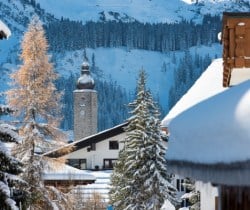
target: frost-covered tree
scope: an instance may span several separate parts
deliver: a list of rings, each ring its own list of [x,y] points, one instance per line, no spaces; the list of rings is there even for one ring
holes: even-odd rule
[[[25,182],[17,176],[22,172],[22,163],[12,156],[10,149],[8,145],[12,143],[18,144],[21,140],[17,132],[16,128],[7,124],[0,123],[0,163],[1,161],[0,168],[0,204],[1,202],[0,208],[1,210],[5,209],[9,209],[14,210],[18,209],[18,204],[24,196],[20,196],[18,200],[16,199],[15,195],[20,194],[24,195],[21,189]],[[9,113],[13,111],[9,107],[0,105],[0,115]]]
[[[185,178],[183,185],[188,191],[188,192],[184,194],[181,198],[184,199],[188,200],[189,204],[190,202],[189,209],[192,210],[200,210],[200,192],[195,190],[195,181],[189,178]]]
[[[109,197],[110,203],[116,208],[114,209],[120,210],[125,209],[126,205],[130,204],[126,202],[128,202],[126,199],[129,194],[129,192],[126,188],[126,184],[128,179],[127,175],[126,177],[125,163],[127,156],[125,147],[127,146],[125,145],[124,144],[124,148],[119,151],[119,157],[115,164],[113,172],[111,175],[111,187],[109,193]]]
[[[155,104],[150,93],[146,88],[146,75],[144,69],[140,73],[137,86],[137,97],[133,102],[129,104],[132,110],[131,112],[132,116],[128,120],[128,126],[125,128],[127,135],[124,142],[124,148],[120,153],[119,159],[116,164],[114,170],[111,180],[110,200],[115,209],[134,210],[140,210],[145,209],[149,210],[160,209],[163,204],[165,199],[169,199],[173,203],[176,201],[175,196],[175,189],[170,183],[171,179],[167,172],[165,156],[166,149],[161,136],[159,114],[158,109]]]
[[[22,137],[22,143],[15,148],[15,153],[24,165],[25,169],[22,175],[23,179],[28,183],[28,191],[30,194],[29,204],[30,202],[30,209],[53,209],[52,207],[56,205],[51,198],[49,189],[44,186],[42,179],[43,170],[47,160],[37,154],[38,153],[42,153],[58,144],[59,140],[63,139],[63,134],[57,127],[59,122],[60,100],[61,94],[57,92],[54,83],[53,83],[57,76],[53,70],[53,66],[49,60],[49,55],[47,54],[48,46],[42,25],[38,17],[34,17],[30,23],[27,31],[24,35],[21,46],[22,49],[21,56],[23,63],[19,69],[11,75],[13,80],[13,88],[7,92],[7,97],[9,105],[17,111],[15,113],[23,123],[19,129],[19,133]]]

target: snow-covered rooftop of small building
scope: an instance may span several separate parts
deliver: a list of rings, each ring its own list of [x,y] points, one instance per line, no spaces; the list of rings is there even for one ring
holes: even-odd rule
[[[0,31],[3,31],[5,34],[8,39],[11,34],[11,32],[9,28],[0,20]]]
[[[52,164],[44,171],[43,178],[45,180],[94,180],[92,181],[96,180],[96,177],[90,173],[89,173],[86,171],[80,170],[70,166],[66,164],[60,164],[58,163],[53,166]]]
[[[82,192],[85,197],[88,198],[91,194],[96,193],[100,194],[105,201],[107,202],[109,201],[109,197],[108,195],[110,187],[110,177],[112,173],[112,170],[98,171],[90,171],[86,170],[86,171],[96,177],[96,181],[94,183],[86,185],[80,185],[75,188],[70,192],[73,193],[79,193],[79,191]]]
[[[170,138],[168,147],[167,158],[170,166],[177,174],[189,176],[205,181],[213,181],[216,183],[235,185],[250,185],[249,175],[250,177],[250,86],[250,80],[230,88],[207,99],[195,104],[178,115],[169,123]],[[207,77],[211,85],[217,81]],[[195,86],[193,86],[193,91],[195,94]],[[206,96],[206,89],[203,89]],[[211,68],[207,70],[213,71]],[[215,64],[216,70],[218,69]],[[222,79],[219,83],[221,84]],[[210,68],[214,65],[212,64]]]
[[[186,110],[192,106],[214,95],[223,91],[226,90],[222,85],[223,67],[222,63],[222,59],[217,59],[212,62],[212,63],[207,69],[194,84],[188,91],[185,95],[183,95],[179,101],[176,104],[169,112],[163,120],[162,122],[162,126],[167,127],[171,120],[177,116],[179,114],[185,110]]]

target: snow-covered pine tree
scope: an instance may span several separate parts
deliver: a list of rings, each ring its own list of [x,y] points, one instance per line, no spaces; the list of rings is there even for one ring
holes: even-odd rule
[[[190,204],[189,209],[192,210],[200,210],[200,192],[198,191],[196,191],[195,186],[195,181],[189,178],[185,178],[184,181],[183,185],[188,191],[188,192],[184,194],[181,198],[183,199],[187,199]]]
[[[125,147],[127,146],[125,144],[123,148],[119,151],[119,157],[115,164],[113,172],[111,175],[111,187],[109,193],[109,198],[110,202],[117,210],[121,210],[125,209],[126,205],[130,204],[129,203],[125,203],[127,196],[129,195],[127,190],[126,187],[128,185],[126,185],[128,178],[125,174],[126,173],[125,168],[125,163],[127,156]]]
[[[21,57],[23,64],[19,69],[11,75],[13,80],[13,88],[7,92],[7,98],[10,106],[17,110],[15,113],[22,121],[22,125],[19,130],[19,132],[22,137],[22,144],[18,145],[15,150],[16,155],[21,161],[25,167],[22,177],[28,184],[28,191],[30,194],[29,204],[30,202],[30,209],[53,209],[56,204],[52,201],[50,188],[45,187],[42,180],[42,174],[46,161],[44,157],[37,155],[37,152],[42,153],[58,144],[63,138],[63,134],[57,127],[59,122],[60,100],[61,94],[57,92],[53,82],[57,77],[49,60],[49,55],[47,54],[48,46],[42,25],[39,19],[35,16],[30,23],[27,31],[24,35],[21,47],[22,48]],[[62,198],[54,198],[54,200]]]
[[[18,134],[16,128],[7,124],[1,123],[0,126],[0,163],[1,161],[0,168],[0,202],[1,204],[0,209],[9,209],[14,210],[18,209],[18,202],[21,202],[24,197],[25,193],[21,189],[25,184],[23,180],[17,176],[22,172],[22,164],[17,159],[12,156],[10,149],[8,145],[12,143],[18,144],[21,140]],[[12,111],[9,107],[0,105],[0,115],[5,114],[12,112]],[[19,195],[19,199],[14,195]]]
[[[128,125],[126,128],[127,136],[124,143],[124,149],[120,151],[120,155],[111,178],[111,189],[110,193],[111,203],[115,209],[132,210],[149,210],[160,209],[165,199],[169,199],[173,203],[176,201],[175,196],[175,189],[170,183],[170,177],[167,172],[165,156],[165,148],[161,136],[159,116],[159,113],[150,93],[146,88],[146,75],[144,69],[140,73],[137,86],[137,98],[131,103],[129,105],[132,109],[131,113],[132,115],[128,120]]]

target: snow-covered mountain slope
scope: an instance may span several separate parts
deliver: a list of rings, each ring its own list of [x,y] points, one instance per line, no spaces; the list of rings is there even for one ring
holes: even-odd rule
[[[72,0],[56,0],[52,1],[48,0],[17,0],[13,1],[7,0],[0,0],[0,19],[4,21],[11,29],[12,35],[8,40],[0,41],[0,71],[1,75],[0,82],[0,92],[8,89],[9,73],[15,70],[20,63],[18,60],[21,39],[23,34],[27,28],[27,24],[33,15],[37,14],[45,24],[58,18],[64,17],[73,20],[81,20],[83,24],[87,21],[101,21],[114,20],[127,22],[137,20],[141,22],[157,23],[168,22],[177,22],[185,19],[200,22],[205,14],[217,14],[221,15],[223,11],[249,11],[250,6],[248,0],[242,1],[236,4],[233,0],[199,0],[198,4],[191,3],[190,0]],[[173,53],[178,59],[183,56],[184,51],[168,52],[162,53],[143,50],[129,50],[119,47],[117,48],[105,48],[87,49],[88,56],[91,60],[91,54],[95,52],[96,64],[104,73],[105,77],[104,79],[108,80],[110,75],[115,82],[130,91],[134,91],[136,77],[139,70],[144,67],[148,74],[148,85],[155,96],[158,96],[162,106],[167,108],[169,89],[173,83],[173,71],[177,68],[177,64],[172,62]],[[70,71],[79,72],[83,56],[73,56],[78,53],[81,54],[82,50],[71,52],[65,51],[55,64],[57,72],[64,76],[68,76]],[[193,47],[192,52],[201,54],[209,52],[211,59],[216,55],[220,57],[221,53],[221,46],[215,44],[208,47],[201,46]],[[161,68],[165,62],[167,71],[165,73]],[[57,52],[50,52],[53,56],[58,57]],[[59,46],[63,46],[62,42]]]
[[[65,17],[75,20],[80,20],[84,22],[90,20],[97,21],[105,15],[105,18],[109,20],[115,19],[119,19],[127,21],[136,19],[141,22],[157,23],[162,22],[174,22],[182,20],[182,19],[199,21],[206,14],[220,14],[224,11],[249,11],[249,0],[237,4],[231,0],[198,0],[199,4],[194,4],[195,0],[83,0],[62,0],[37,0],[41,7],[58,18]]]
[[[46,22],[54,20],[54,16],[41,9],[33,0],[34,3],[31,3],[32,1],[26,0],[17,0],[13,1],[5,0],[1,0],[0,3],[0,19],[4,21],[10,28],[11,30],[16,32],[17,31],[22,32],[26,30],[26,24],[30,22],[30,18],[34,15],[39,15],[44,22]]]
[[[147,73],[148,79],[147,84],[154,96],[159,97],[160,104],[164,107],[168,107],[168,92],[173,83],[173,69],[175,65],[172,60],[173,53],[166,54],[158,52],[142,50],[127,50],[124,48],[104,48],[90,49],[86,49],[89,59],[94,52],[95,58],[96,66],[102,70],[104,74],[103,79],[108,81],[111,77],[116,83],[132,93],[135,90],[136,82],[139,72],[143,68]],[[68,77],[72,73],[80,73],[80,68],[83,61],[83,51],[75,51],[71,52],[67,52],[64,56],[57,58],[61,61],[57,63],[57,69],[63,77]],[[215,44],[209,47],[202,46],[189,49],[192,54],[197,53],[201,56],[204,56],[210,49],[211,53],[210,56],[215,57],[216,55],[220,57],[221,51],[221,45]],[[184,53],[182,52],[175,52],[176,57],[182,57]],[[164,62],[166,65],[166,72],[162,68]]]
[[[17,0],[13,1],[5,0],[0,0],[0,19],[10,28],[12,35],[8,40],[2,40],[0,43],[0,65],[6,62],[12,63],[16,63],[17,57],[19,54],[18,50],[20,47],[20,41],[23,35],[23,32],[27,30],[27,25],[30,21],[31,17],[35,15],[39,15],[42,21],[46,22],[53,21],[54,19],[53,15],[47,13],[39,7],[35,7],[29,0]]]

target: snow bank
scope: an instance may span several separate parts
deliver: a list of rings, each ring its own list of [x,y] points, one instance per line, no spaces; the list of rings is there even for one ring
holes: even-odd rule
[[[169,149],[166,157],[170,160],[183,160],[198,163],[206,164],[227,163],[250,160],[250,107],[250,79],[248,81],[229,89],[194,106],[178,115],[169,125],[170,134]],[[212,81],[211,84],[215,81]]]

